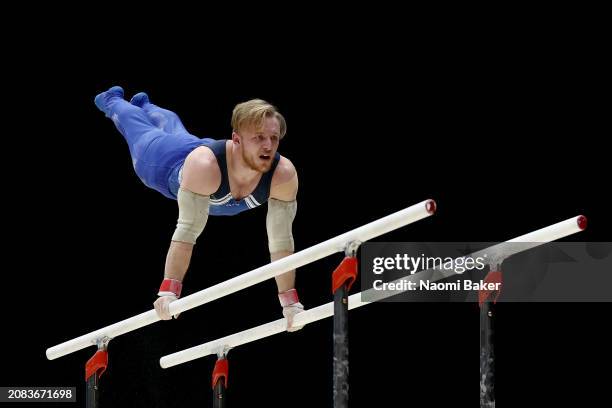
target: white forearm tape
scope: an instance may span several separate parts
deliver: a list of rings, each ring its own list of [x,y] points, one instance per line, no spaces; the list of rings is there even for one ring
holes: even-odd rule
[[[292,224],[296,214],[297,208],[297,200],[288,202],[270,198],[268,201],[268,211],[266,221],[269,250],[271,254],[283,251],[294,252],[294,242],[292,234]]]
[[[176,229],[171,240],[194,244],[206,225],[209,211],[209,196],[202,195],[180,188],[177,195],[177,200],[179,208],[179,215]]]

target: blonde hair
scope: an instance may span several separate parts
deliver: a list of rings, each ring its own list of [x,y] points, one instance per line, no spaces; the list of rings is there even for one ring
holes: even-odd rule
[[[253,99],[236,105],[233,111],[231,123],[233,131],[237,132],[242,129],[262,129],[266,118],[273,117],[278,120],[280,129],[280,139],[282,139],[286,133],[286,123],[284,117],[280,114],[275,106],[261,99]]]

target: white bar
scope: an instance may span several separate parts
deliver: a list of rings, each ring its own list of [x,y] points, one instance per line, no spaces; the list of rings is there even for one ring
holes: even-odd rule
[[[524,235],[508,241],[506,241],[511,243],[515,242],[534,243],[539,242],[544,243],[553,241],[561,238],[581,231],[586,228],[587,220],[585,216],[580,215],[558,223]]]
[[[417,204],[389,215],[343,234],[286,257],[190,295],[171,303],[169,309],[171,315],[177,314],[212,301],[318,260],[337,252],[342,252],[347,244],[352,241],[364,242],[432,215],[436,209],[436,203],[432,200],[425,200]],[[48,359],[52,360],[95,344],[99,339],[106,338],[110,339],[153,323],[159,320],[154,310],[146,312],[47,349],[46,354]]]
[[[160,359],[161,368],[169,368],[192,360],[221,352],[226,352],[237,346],[283,332],[286,328],[286,319],[282,318],[278,320],[265,324],[231,335],[165,356]],[[518,243],[539,243],[532,246],[521,247],[520,251],[526,250],[538,245],[558,239],[582,231],[586,226],[586,217],[578,216],[518,237],[505,242]],[[294,318],[294,325],[299,326],[318,321],[333,315],[333,301],[298,314]],[[368,292],[377,292],[377,301],[399,293],[395,291],[383,292],[370,290],[349,296],[349,310],[371,303],[362,301],[362,295]],[[420,275],[430,271],[423,271],[408,277],[408,280],[420,280]],[[445,276],[437,276],[435,281]]]

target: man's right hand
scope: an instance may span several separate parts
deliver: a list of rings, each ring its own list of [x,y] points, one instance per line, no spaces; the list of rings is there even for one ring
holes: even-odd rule
[[[168,320],[172,319],[172,316],[170,315],[169,308],[170,303],[178,299],[176,296],[160,296],[154,303],[154,307],[157,314],[160,319],[164,320]],[[177,318],[179,314],[176,314],[174,317]]]
[[[154,303],[155,310],[159,318],[163,320],[170,320],[172,316],[169,311],[170,302],[171,303],[179,298],[182,290],[182,284],[180,281],[173,279],[165,278],[160,287],[158,294],[160,296]],[[179,315],[180,313],[174,315],[175,320]]]

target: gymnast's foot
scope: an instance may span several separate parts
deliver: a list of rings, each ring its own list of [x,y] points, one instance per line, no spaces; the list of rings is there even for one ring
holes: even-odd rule
[[[123,89],[119,86],[114,86],[106,91],[99,94],[95,97],[94,102],[98,109],[105,113],[106,117],[110,117],[110,110],[112,106],[117,99],[123,99],[124,95]]]
[[[131,98],[130,103],[138,107],[143,108],[145,104],[146,104],[150,103],[148,95],[145,92],[141,92],[136,94]]]

